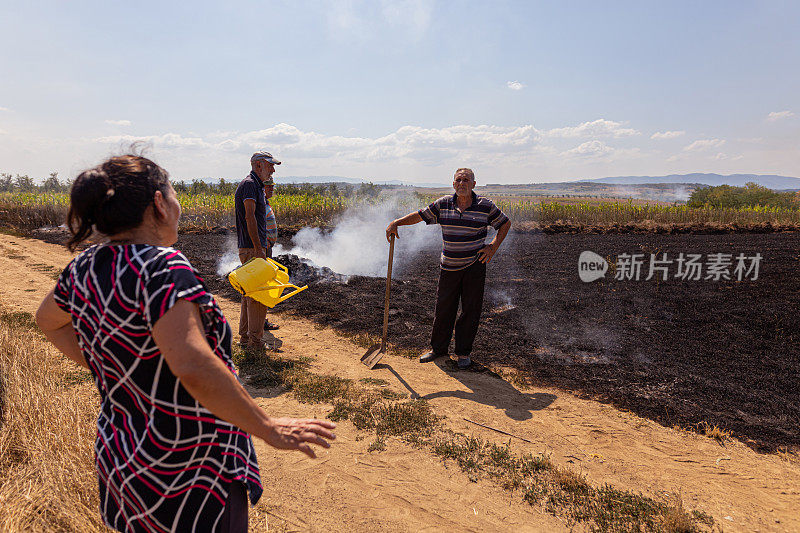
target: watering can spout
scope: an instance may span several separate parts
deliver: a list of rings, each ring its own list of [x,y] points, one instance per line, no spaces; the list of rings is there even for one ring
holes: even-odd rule
[[[253,258],[227,275],[231,284],[238,292],[259,302],[271,308],[292,296],[308,288],[308,286],[299,287],[289,282],[288,268],[271,259]],[[287,289],[295,289],[286,294],[282,293]]]

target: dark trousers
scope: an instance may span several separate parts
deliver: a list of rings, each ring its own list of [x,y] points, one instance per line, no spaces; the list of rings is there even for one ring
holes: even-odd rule
[[[246,533],[248,530],[248,499],[247,490],[244,484],[238,481],[235,481],[230,484],[229,494],[221,520],[218,529],[219,533]]]
[[[470,356],[478,327],[482,307],[486,272],[486,264],[477,261],[467,268],[456,271],[448,271],[441,269],[438,283],[434,322],[431,340],[432,349],[436,354],[447,355],[455,324],[455,354],[460,357]],[[461,305],[461,315],[456,319],[460,301]]]

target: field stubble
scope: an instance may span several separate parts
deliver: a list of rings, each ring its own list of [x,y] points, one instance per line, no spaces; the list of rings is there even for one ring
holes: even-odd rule
[[[99,400],[87,371],[80,370],[58,353],[43,337],[32,329],[32,317],[24,313],[0,314],[0,392],[2,412],[0,440],[0,531],[70,531],[93,532],[109,531],[102,523],[98,510],[97,480],[94,467],[93,446]]]

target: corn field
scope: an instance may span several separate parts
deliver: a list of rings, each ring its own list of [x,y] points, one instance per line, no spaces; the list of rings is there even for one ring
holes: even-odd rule
[[[671,224],[732,224],[747,225],[767,223],[785,225],[800,225],[800,209],[761,206],[736,208],[692,207],[682,204],[670,205],[623,201],[564,203],[554,201],[500,200],[495,203],[515,222],[534,222],[542,226],[550,224],[568,224],[602,226],[636,223]],[[32,229],[45,226],[56,226],[64,223],[69,204],[69,196],[65,193],[0,193],[0,226],[24,229]],[[376,202],[381,200],[327,196],[320,194],[275,195],[270,201],[281,227],[302,225],[321,226],[330,224],[350,208],[365,202]],[[179,230],[184,231],[207,231],[234,225],[234,195],[196,194],[180,193],[178,197],[182,207],[182,215]],[[433,199],[423,195],[404,200],[402,208],[414,209],[424,206]]]
[[[347,210],[354,202],[345,198],[316,195],[277,195],[270,198],[270,203],[280,224],[321,226],[329,222]],[[234,195],[197,194],[199,195],[179,194],[178,196],[182,209],[181,226],[199,230],[217,227],[227,227],[235,224]]]
[[[69,206],[69,195],[64,193],[0,193],[0,226],[24,229],[31,229],[46,226],[56,226],[64,223]]]
[[[65,193],[44,194],[28,193],[1,193],[0,198],[0,225],[26,229],[36,228],[44,226],[57,226],[64,223],[69,206],[69,195]],[[355,202],[346,198],[318,195],[277,195],[270,199],[270,203],[280,224],[297,225],[324,225],[343,213]],[[192,194],[179,194],[178,198],[182,208],[182,213],[179,229],[183,231],[200,231],[233,226],[235,222],[233,195]]]
[[[775,224],[800,224],[800,209],[792,209],[760,206],[735,208],[717,208],[709,206],[693,208],[685,205],[637,204],[631,201],[601,202],[586,202],[569,205],[555,202],[507,201],[497,201],[497,206],[515,222],[537,221],[541,224],[566,223],[604,226],[612,224],[623,224],[650,221],[656,224],[685,224],[699,223],[738,224],[743,225],[769,222]]]

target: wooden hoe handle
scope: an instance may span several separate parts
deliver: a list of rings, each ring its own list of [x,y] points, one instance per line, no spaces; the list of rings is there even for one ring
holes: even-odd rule
[[[395,235],[393,233],[390,237],[390,243],[388,265],[385,294],[385,306],[383,328],[383,333],[381,347],[381,352],[385,351],[386,347],[388,328],[389,309],[391,281],[393,261],[393,252],[395,239]]]

